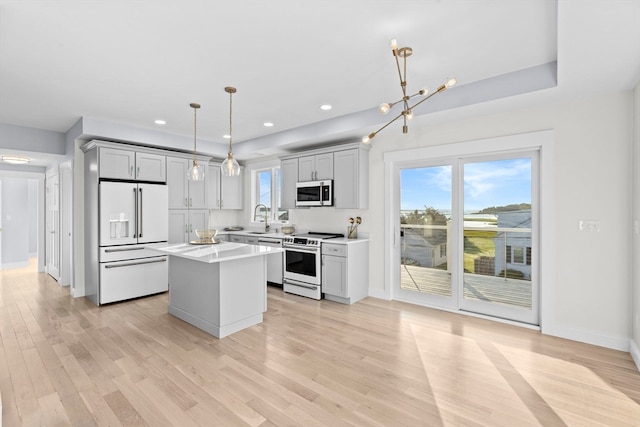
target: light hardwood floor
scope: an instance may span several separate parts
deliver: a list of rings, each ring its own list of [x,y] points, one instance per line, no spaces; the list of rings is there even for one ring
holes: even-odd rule
[[[83,298],[74,299],[45,274],[30,269],[0,270],[0,386],[3,410],[3,426],[73,425],[226,426],[481,426],[640,426],[640,374],[627,353],[541,335],[535,331],[406,304],[368,298],[351,306],[287,295],[275,287],[268,290],[268,309],[264,323],[219,340],[167,314],[167,294],[97,308]]]

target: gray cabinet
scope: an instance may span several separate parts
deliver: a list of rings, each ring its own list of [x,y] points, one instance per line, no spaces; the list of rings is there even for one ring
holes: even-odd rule
[[[281,160],[281,207],[284,209],[290,209],[295,208],[296,192],[296,184],[298,180],[298,158],[293,159]]]
[[[220,168],[220,164],[211,164],[208,168],[208,202],[209,208],[215,209],[242,210],[244,206],[244,195],[243,179],[244,169],[242,166],[240,176],[235,176],[229,177],[222,174]]]
[[[99,147],[99,174],[100,178],[162,182],[166,182],[166,157],[163,155],[124,149],[107,147]]]
[[[368,208],[368,171],[369,167],[368,156],[368,151],[366,151],[355,148],[352,149],[334,152],[334,182],[333,186],[334,196],[334,206],[337,208],[351,208],[364,209]]]
[[[368,296],[368,240],[363,239],[346,244],[322,243],[322,268],[321,272],[322,282],[322,290],[326,299],[346,304],[352,304]]]
[[[334,172],[333,153],[326,153],[322,154],[312,155],[298,158],[298,181],[304,182],[305,181],[309,181],[333,179]]]
[[[208,210],[170,209],[169,212],[169,228],[168,243],[185,243],[199,239],[195,233],[195,230],[208,228]]]
[[[169,209],[207,209],[208,205],[207,201],[208,191],[208,180],[200,181],[189,181],[187,178],[187,172],[192,164],[192,160],[183,158],[167,157],[167,180],[169,200]]]
[[[369,181],[369,152],[370,146],[359,143],[349,143],[288,155],[281,159],[281,206],[286,209],[295,208],[296,188],[297,182],[332,179],[333,183],[334,208],[351,209],[368,209]]]

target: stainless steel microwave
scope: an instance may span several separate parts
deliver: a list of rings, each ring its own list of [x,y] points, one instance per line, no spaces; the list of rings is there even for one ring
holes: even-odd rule
[[[333,184],[333,180],[326,180],[322,181],[297,182],[296,187],[296,206],[300,207],[311,206],[333,206],[333,193],[332,188]]]

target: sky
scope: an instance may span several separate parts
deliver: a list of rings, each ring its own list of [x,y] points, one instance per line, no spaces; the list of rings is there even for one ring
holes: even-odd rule
[[[525,158],[512,159],[463,164],[464,186],[464,212],[470,212],[477,211],[487,207],[524,203],[531,203],[531,158]],[[451,212],[452,185],[451,178],[452,165],[430,167],[406,169],[401,169],[401,210],[425,209],[425,206],[433,207],[443,212]]]

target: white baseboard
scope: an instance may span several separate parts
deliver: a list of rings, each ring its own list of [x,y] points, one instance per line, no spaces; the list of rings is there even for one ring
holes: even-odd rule
[[[630,352],[630,339],[627,337],[615,337],[604,335],[591,331],[568,327],[555,325],[543,325],[541,329],[542,333],[545,334],[568,339],[575,341],[582,342],[621,351]]]
[[[634,360],[637,369],[640,371],[640,349],[637,343],[632,339],[631,338],[629,347],[630,347],[629,351],[633,360]]]
[[[0,266],[0,270],[9,269],[19,268],[23,268],[28,267],[29,264],[28,261],[23,261],[25,262],[5,263],[1,264]]]
[[[390,300],[390,298],[384,290],[376,289],[369,288],[368,292],[368,296],[375,298],[386,300]]]

